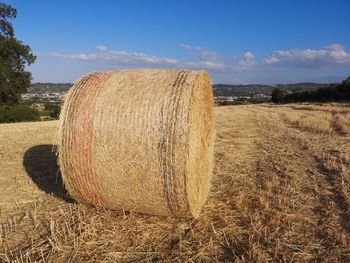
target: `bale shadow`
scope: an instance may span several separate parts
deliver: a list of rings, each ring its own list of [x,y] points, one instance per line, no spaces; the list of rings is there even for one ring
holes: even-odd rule
[[[54,150],[55,145],[49,144],[45,144],[43,145],[37,145],[30,148],[25,152],[23,159],[23,164],[28,175],[31,179],[38,187],[40,189],[46,193],[51,194],[67,202],[71,203],[75,202],[69,195],[63,184],[61,173],[58,166],[57,162],[57,158],[56,154]]]

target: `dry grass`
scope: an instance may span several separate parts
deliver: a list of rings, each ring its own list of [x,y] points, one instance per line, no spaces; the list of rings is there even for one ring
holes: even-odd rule
[[[346,134],[350,134],[350,113],[348,113],[342,114],[338,113],[334,115],[334,120],[333,122],[335,129],[342,133]]]
[[[286,105],[282,106],[276,106],[281,110],[282,114],[282,119],[286,122],[306,131],[323,134],[342,133],[343,135],[350,134],[350,106],[346,104],[327,104],[322,106],[318,105],[299,104],[290,106]],[[274,105],[273,108],[277,108]]]
[[[319,111],[326,112],[334,114],[339,113],[343,114],[348,113],[350,113],[350,104],[330,103],[326,103],[324,104],[296,104],[291,106],[292,109],[296,110],[315,111]]]
[[[306,131],[315,132],[313,133],[329,134],[333,132],[333,119],[331,114],[324,112],[320,112],[316,114],[312,113],[307,113],[303,114],[292,112],[290,113],[284,113],[284,120],[296,127],[302,129]]]
[[[3,140],[0,147],[1,238],[0,260],[16,262],[156,262],[268,262],[350,262],[350,256],[350,138],[334,126],[331,132],[321,132],[293,123],[305,115],[312,121],[312,117],[324,119],[325,123],[329,122],[328,115],[314,110],[296,110],[289,106],[239,106],[216,108],[217,134],[215,153],[215,164],[212,189],[203,213],[199,219],[178,219],[150,216],[133,213],[106,211],[71,202],[65,196],[64,189],[59,188],[59,180],[55,174],[54,158],[48,145],[52,142],[57,126],[57,122],[0,125],[0,136]],[[348,123],[339,122],[348,129]]]

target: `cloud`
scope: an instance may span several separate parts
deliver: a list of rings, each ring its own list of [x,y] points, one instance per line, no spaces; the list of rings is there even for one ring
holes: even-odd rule
[[[270,64],[269,65],[278,63],[278,62],[281,60],[275,57],[271,56],[272,57],[268,57],[264,59],[264,61],[266,64]]]
[[[51,52],[50,51],[49,56],[63,58],[75,59],[79,60],[83,60],[87,61],[92,60],[103,59],[102,57],[98,57],[97,55],[93,54],[73,54],[71,55],[63,54],[59,52]],[[106,58],[104,59],[106,60],[108,59]]]
[[[209,51],[204,49],[199,46],[193,46],[186,44],[181,44],[180,47],[190,50],[191,50],[194,55],[201,60],[208,61],[217,61],[219,57],[217,52],[213,51]]]
[[[272,54],[264,59],[264,63],[268,65],[277,66],[291,66],[313,68],[319,68],[323,67],[339,65],[350,66],[350,52],[346,51],[345,47],[339,44],[332,44],[319,49],[303,49],[281,50],[274,51]]]
[[[97,45],[96,48],[101,51],[106,51],[109,49],[105,46],[101,45]]]
[[[188,49],[191,49],[191,45],[183,44],[181,44],[180,47]]]
[[[235,72],[249,69],[257,64],[254,55],[250,52],[246,52],[240,60],[234,61],[231,65],[230,63],[226,64],[219,61],[219,56],[218,52],[214,51],[210,51],[206,50],[199,46],[194,46],[186,44],[181,44],[180,46],[191,51],[199,61],[195,62],[187,63],[191,66],[195,68],[201,68],[211,70],[227,71],[231,71]]]
[[[48,56],[66,59],[71,59],[89,62],[99,63],[103,63],[111,67],[121,67],[125,66],[136,67],[151,67],[155,68],[159,67],[172,68],[184,68],[198,70],[209,70],[220,71],[235,72],[248,69],[256,64],[254,56],[251,52],[246,52],[243,57],[243,58],[231,64],[227,64],[219,61],[217,52],[203,50],[201,47],[182,44],[181,47],[197,51],[196,60],[192,61],[180,61],[177,59],[165,57],[160,57],[139,52],[130,52],[110,49],[105,46],[101,45],[96,46],[97,52],[88,54],[81,53],[75,54],[66,54],[58,52],[50,52]]]
[[[192,62],[184,63],[184,66],[188,68],[197,69],[217,70],[230,70],[230,66],[224,64],[211,61],[199,61],[197,62]]]
[[[253,54],[253,53],[248,51],[244,54],[243,59],[239,60],[237,65],[235,67],[237,71],[239,71],[243,70],[248,69],[256,65],[257,63]]]
[[[111,50],[104,46],[95,46],[100,53],[90,54],[64,54],[57,52],[53,52],[49,53],[49,56],[63,58],[73,59],[86,61],[97,62],[107,62],[114,65],[137,65],[160,66],[175,66],[178,64],[178,60],[166,57],[164,58],[159,57],[142,53],[134,52],[119,51]]]
[[[237,72],[250,69],[250,68],[254,67],[257,63],[256,63],[254,55],[250,52],[246,52],[243,56],[243,58],[237,60],[232,62],[232,64],[228,63],[224,63],[217,61],[206,60],[202,60],[194,62],[186,63],[192,68],[199,68],[203,69],[220,71],[233,72]]]

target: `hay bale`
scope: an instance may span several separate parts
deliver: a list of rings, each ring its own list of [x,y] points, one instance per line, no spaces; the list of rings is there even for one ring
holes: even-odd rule
[[[76,200],[97,206],[113,209],[122,209],[151,214],[185,217],[197,217],[208,196],[213,164],[214,131],[212,89],[210,79],[206,72],[167,70],[125,70],[89,74],[77,81],[68,93],[62,109],[58,143],[59,161],[62,177],[68,191]]]

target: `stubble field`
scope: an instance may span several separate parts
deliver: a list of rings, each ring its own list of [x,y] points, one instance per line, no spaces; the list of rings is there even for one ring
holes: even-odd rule
[[[350,262],[350,106],[338,104],[317,105],[296,104],[278,106],[274,105],[215,107],[217,134],[215,152],[215,165],[210,196],[199,220],[176,219],[137,214],[132,212],[103,210],[75,203],[66,193],[61,181],[53,149],[58,126],[57,121],[0,125],[0,262],[217,262]]]

